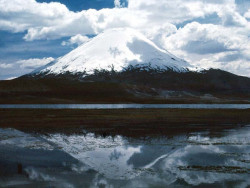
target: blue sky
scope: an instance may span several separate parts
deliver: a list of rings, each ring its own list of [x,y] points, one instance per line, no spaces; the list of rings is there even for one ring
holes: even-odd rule
[[[114,8],[114,0],[39,0],[36,2],[48,2],[46,3],[53,2],[59,2],[67,6],[69,10],[74,11],[78,11],[90,9],[95,9],[99,10],[105,8]],[[125,0],[124,2],[126,2]]]
[[[220,68],[241,75],[250,76],[250,0],[153,0],[149,1],[141,0],[39,0],[0,0],[0,79],[7,79],[28,73],[54,59],[64,55],[81,44],[87,41],[92,37],[107,29],[119,27],[130,27],[136,29],[153,41],[159,46],[186,60],[195,66],[206,68]]]

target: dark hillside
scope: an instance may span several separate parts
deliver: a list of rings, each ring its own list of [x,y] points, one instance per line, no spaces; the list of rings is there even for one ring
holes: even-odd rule
[[[0,103],[51,103],[249,103],[250,97],[250,78],[239,76],[220,70],[211,69],[201,72],[175,72],[171,70],[163,71],[155,69],[143,70],[130,67],[123,72],[107,71],[97,71],[92,75],[72,74],[52,75],[28,75],[9,81],[0,81]]]

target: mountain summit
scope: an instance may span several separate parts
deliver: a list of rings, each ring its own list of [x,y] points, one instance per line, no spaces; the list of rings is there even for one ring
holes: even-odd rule
[[[169,69],[178,72],[186,72],[190,66],[187,62],[158,47],[151,41],[144,36],[144,35],[133,29],[123,28],[115,29],[108,30],[98,35],[88,42],[80,46],[64,56],[45,66],[36,70],[31,74],[56,74],[73,73],[71,74],[82,73],[92,74],[96,70],[109,70],[121,71],[130,66],[137,67],[149,67],[155,69]]]
[[[203,70],[197,71],[185,61],[156,46],[152,41],[148,40],[145,36],[133,29],[114,29],[103,32],[88,42],[80,46],[64,56],[40,68],[29,74],[16,79],[8,83],[0,83],[0,95],[3,102],[9,101],[17,103],[27,101],[30,103],[134,103],[229,103],[237,101],[249,103],[250,91],[250,78],[238,76],[222,70],[217,69]]]

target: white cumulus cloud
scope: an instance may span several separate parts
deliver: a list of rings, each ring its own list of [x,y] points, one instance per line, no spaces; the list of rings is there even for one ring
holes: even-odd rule
[[[0,0],[0,25],[2,29],[9,30],[14,32],[23,31],[29,31],[24,38],[28,40],[58,38],[65,36],[74,36],[78,34],[84,35],[89,34],[97,34],[108,28],[121,27],[132,27],[141,31],[157,28],[163,24],[175,24],[190,20],[197,18],[203,18],[207,15],[215,13],[222,18],[224,23],[229,24],[228,20],[232,20],[231,23],[236,22],[242,25],[246,24],[246,21],[244,17],[237,13],[234,1],[230,0],[211,1],[205,0],[188,0],[184,1],[180,0],[170,0],[166,1],[152,0],[148,1],[142,0],[128,0],[128,7],[119,9],[106,9],[96,10],[92,9],[75,12],[71,11],[63,4],[54,2],[48,3],[39,3],[34,0]],[[119,0],[115,0],[114,3],[116,7],[121,7],[122,5]]]
[[[95,35],[107,29],[122,27],[130,27],[138,30],[162,47],[177,55],[182,57],[196,65],[202,64],[203,67],[216,67],[220,66],[235,73],[250,76],[244,69],[250,62],[249,58],[250,8],[248,3],[243,6],[238,6],[235,0],[140,0],[128,0],[128,5],[126,8],[120,0],[114,0],[115,8],[96,10],[94,9],[84,10],[77,12],[70,11],[65,5],[56,2],[46,3],[40,3],[33,0],[0,0],[0,29],[15,32],[27,32],[23,39],[30,41],[40,39],[55,39],[65,37],[70,37],[70,39],[62,43],[63,45],[80,44],[85,42],[89,39],[85,35]]]
[[[114,0],[114,4],[116,8],[120,8],[124,6],[124,2],[123,4],[119,1],[121,0]]]
[[[244,15],[244,17],[250,19],[250,9],[248,9],[248,10]]]
[[[63,41],[62,44],[63,46],[68,45],[73,45],[75,44],[79,46],[80,45],[89,41],[90,40],[89,37],[80,35],[81,34],[78,34],[72,37],[67,41]]]
[[[31,69],[33,70],[37,68],[45,65],[53,61],[55,59],[51,57],[47,57],[49,58],[44,58],[40,59],[36,58],[32,59],[22,60],[17,61],[16,63],[19,64],[20,67],[24,69]]]
[[[1,63],[0,66],[0,68],[5,69],[13,67],[13,64]]]
[[[221,25],[207,24],[201,24],[197,22],[192,22],[179,29],[173,34],[163,39],[163,46],[171,52],[187,60],[192,64],[198,67],[209,68],[219,68],[239,74],[243,75],[248,76],[250,75],[249,66],[250,68],[250,57],[249,53],[250,49],[250,39],[246,33],[250,32],[250,28],[234,27],[225,27]]]

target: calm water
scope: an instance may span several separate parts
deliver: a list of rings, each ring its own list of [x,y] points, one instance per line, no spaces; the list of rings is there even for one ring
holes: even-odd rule
[[[119,136],[113,137],[97,137],[93,134],[67,135],[60,134],[40,135],[34,135],[28,134],[12,129],[0,129],[0,164],[6,164],[7,173],[4,175],[0,173],[0,187],[58,187],[62,188],[75,187],[146,187],[215,187],[246,187],[250,186],[250,125],[242,128],[222,131],[212,135],[208,132],[195,132],[184,135],[178,135],[173,137],[169,137],[150,139],[132,139]],[[23,163],[23,174],[16,174],[16,168],[17,163]],[[7,172],[13,170],[11,173]]]
[[[183,109],[187,108],[194,109],[250,109],[250,104],[13,104],[9,105],[5,104],[7,105],[0,105],[0,108],[10,108],[14,109],[19,108],[40,109],[136,109],[136,108],[140,109],[161,108],[161,109],[168,108],[179,108]]]

